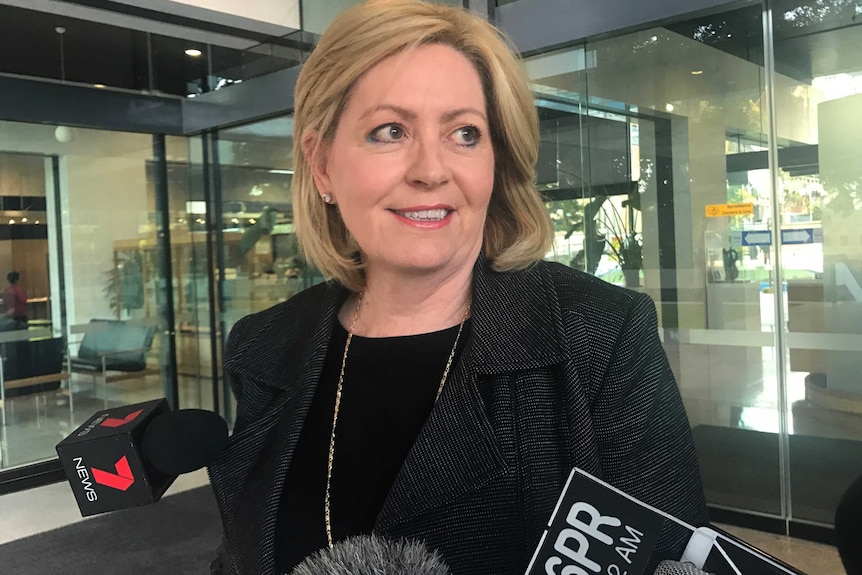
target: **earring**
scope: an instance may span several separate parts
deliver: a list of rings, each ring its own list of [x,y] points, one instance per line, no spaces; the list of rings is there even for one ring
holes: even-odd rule
[[[321,198],[325,204],[330,204],[332,203],[332,197],[327,193],[321,194]]]

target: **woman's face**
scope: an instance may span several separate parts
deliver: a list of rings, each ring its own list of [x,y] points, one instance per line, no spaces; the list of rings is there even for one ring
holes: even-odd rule
[[[318,191],[332,195],[346,225],[360,247],[368,274],[402,274],[456,273],[472,266],[481,248],[484,223],[494,181],[494,159],[482,84],[476,69],[462,54],[447,46],[431,44],[383,60],[363,75],[354,87],[332,141],[324,152],[324,160],[313,167]]]

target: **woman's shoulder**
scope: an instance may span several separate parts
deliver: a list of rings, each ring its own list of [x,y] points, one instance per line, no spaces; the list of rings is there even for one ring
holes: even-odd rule
[[[291,332],[295,333],[312,328],[319,320],[320,316],[339,288],[325,281],[304,290],[285,301],[264,310],[247,315],[238,320],[231,330],[227,345],[227,355],[232,355],[238,348],[257,343],[281,341]]]
[[[542,274],[549,283],[556,296],[562,311],[589,312],[589,315],[598,314],[604,316],[627,315],[632,306],[648,298],[642,294],[607,282],[599,278],[556,262],[543,261],[536,264],[534,273]]]

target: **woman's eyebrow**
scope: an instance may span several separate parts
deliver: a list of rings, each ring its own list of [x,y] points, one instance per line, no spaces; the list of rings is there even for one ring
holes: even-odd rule
[[[411,120],[415,119],[418,115],[415,111],[397,105],[389,104],[380,104],[368,109],[361,117],[362,119],[380,111],[391,111],[406,119]],[[487,121],[484,113],[478,109],[470,107],[466,107],[457,109],[444,113],[441,118],[444,122],[450,121],[462,115],[470,114],[479,116],[483,121]]]

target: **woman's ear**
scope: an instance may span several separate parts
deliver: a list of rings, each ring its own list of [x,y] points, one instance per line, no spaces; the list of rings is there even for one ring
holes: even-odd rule
[[[312,176],[318,193],[322,196],[326,195],[331,198],[333,197],[331,182],[327,170],[327,148],[325,144],[318,136],[318,132],[309,132],[304,136],[301,144],[304,156],[311,170]]]

